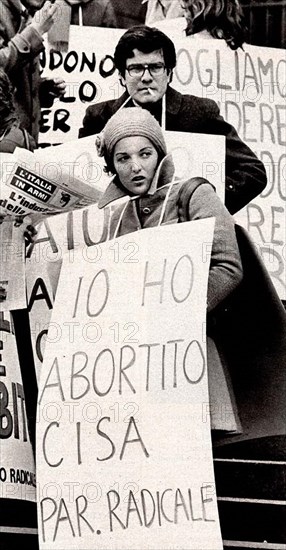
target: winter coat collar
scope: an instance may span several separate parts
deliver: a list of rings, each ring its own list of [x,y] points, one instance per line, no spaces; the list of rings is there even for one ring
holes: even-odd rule
[[[102,196],[99,200],[97,205],[99,209],[103,208],[112,202],[113,202],[121,198],[126,197],[128,196],[124,190],[120,189],[116,183],[116,180],[117,176],[114,176]]]
[[[154,195],[157,191],[157,190],[161,189],[170,183],[172,180],[174,172],[174,167],[171,155],[167,155],[159,165],[156,171],[151,185],[149,190],[148,195]],[[132,198],[134,197],[129,196],[125,190],[120,188],[117,183],[117,176],[115,175],[109,184],[106,190],[100,199],[98,203],[98,208],[103,208],[112,202],[124,197],[128,197]]]

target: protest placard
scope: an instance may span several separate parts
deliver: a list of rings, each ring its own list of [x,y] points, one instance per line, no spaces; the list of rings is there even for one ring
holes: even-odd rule
[[[82,251],[75,251],[75,263],[63,262],[52,321],[63,328],[60,342],[47,342],[39,389],[37,444],[38,490],[40,548],[44,549],[133,548],[161,548],[222,549],[217,510],[211,448],[209,417],[204,411],[208,404],[206,345],[205,338],[206,298],[209,263],[209,254],[205,255],[204,245],[212,241],[214,219],[149,229],[98,245],[102,254],[94,265],[83,262]]]
[[[241,211],[235,217],[249,232],[270,274],[276,289],[282,299],[286,299],[286,214],[285,210],[286,192],[286,156],[285,152],[286,142],[286,52],[283,50],[244,45],[244,50],[231,51],[222,40],[201,40],[187,37],[175,39],[178,63],[174,73],[174,85],[181,93],[190,93],[214,100],[218,103],[223,117],[235,127],[242,140],[250,146],[264,164],[267,172],[268,184],[264,191]]]
[[[61,337],[61,331],[60,327],[54,326],[54,334],[52,330],[51,316],[62,260],[57,261],[43,261],[39,264],[32,263],[28,265],[28,274],[26,280],[27,286],[28,304],[27,304],[30,320],[30,324],[31,338],[36,375],[37,380],[39,379],[48,330],[50,328],[49,340],[56,343]]]
[[[59,143],[76,139],[86,108],[89,104],[119,97],[123,91],[123,87],[119,84],[117,72],[114,66],[113,59],[114,48],[125,29],[119,29],[95,27],[83,27],[71,25],[69,39],[69,51],[65,53],[58,51],[50,47],[46,40],[45,48],[41,56],[41,64],[45,75],[63,77],[67,85],[67,91],[64,98],[56,100],[53,107],[42,110],[41,143]]]
[[[36,501],[36,479],[34,458],[28,428],[23,385],[19,362],[12,318],[10,312],[0,313],[0,396],[1,414],[0,429],[1,451],[0,482],[0,498]]]
[[[286,299],[286,217],[285,213],[286,159],[285,151],[286,141],[286,51],[275,48],[263,48],[245,44],[243,50],[232,51],[223,40],[203,39],[196,36],[184,37],[185,19],[180,19],[156,24],[174,40],[177,53],[177,66],[174,71],[172,86],[182,93],[195,95],[215,100],[220,107],[222,116],[236,128],[242,140],[252,148],[265,165],[268,177],[268,185],[261,195],[244,208],[237,219],[250,233],[265,264],[280,297]],[[112,63],[112,58],[116,44],[123,31],[117,29],[71,28],[70,52],[66,54],[47,53],[43,63],[45,70],[49,69],[51,74],[58,75],[66,79],[74,93],[70,93],[71,99],[64,105],[60,100],[55,104],[54,111],[49,110],[41,140],[48,143],[58,143],[75,138],[81,125],[85,110],[89,104],[116,98],[121,94],[122,90]],[[91,91],[80,98],[76,92],[82,84]],[[60,123],[49,121],[52,116],[56,121],[57,117],[63,121],[62,128]],[[219,162],[213,167],[213,172],[220,171]],[[104,40],[98,39],[104,31]],[[212,181],[213,173],[208,176]],[[58,115],[53,114],[56,109]]]
[[[56,286],[52,290],[50,280],[53,263],[61,260],[65,252],[69,252],[69,262],[74,263],[73,251],[79,248],[83,248],[86,261],[92,263],[98,259],[92,255],[91,249],[94,244],[103,242],[109,238],[109,225],[111,210],[108,206],[104,211],[98,209],[96,205],[92,205],[87,208],[48,218],[39,227],[34,243],[29,249],[26,270],[28,303],[31,331],[37,375],[39,375],[41,366]],[[174,152],[175,169],[178,176],[182,177],[186,174],[208,178],[213,174],[212,181],[220,198],[224,199],[224,172],[225,138],[217,135],[214,142],[213,136],[166,131],[168,150]],[[62,170],[62,166],[73,165],[76,175],[90,185],[94,184],[96,188],[104,190],[111,180],[103,170],[104,160],[96,155],[94,144],[94,135],[73,142],[69,142],[51,149],[59,150],[60,154],[52,161],[55,154],[51,152],[49,158],[45,152],[45,159],[49,159],[55,170]],[[55,326],[54,331],[49,333],[49,338],[54,341],[58,338],[60,333]],[[36,158],[41,158],[42,154],[40,150]],[[217,171],[217,163],[221,169]]]

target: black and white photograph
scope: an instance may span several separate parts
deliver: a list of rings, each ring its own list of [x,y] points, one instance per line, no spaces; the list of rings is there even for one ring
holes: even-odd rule
[[[0,550],[286,550],[286,0],[0,0]]]

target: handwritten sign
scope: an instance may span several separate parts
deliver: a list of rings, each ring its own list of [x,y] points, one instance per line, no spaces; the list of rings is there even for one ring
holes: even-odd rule
[[[115,46],[125,29],[111,29],[96,27],[83,27],[71,25],[70,30],[69,51],[64,53],[50,49],[48,43],[45,44],[45,50],[42,54],[41,63],[45,76],[61,76],[67,84],[67,91],[63,99],[55,101],[53,108],[42,110],[42,123],[40,143],[60,143],[64,141],[76,139],[84,116],[86,107],[90,104],[118,97],[123,91],[123,87],[119,84],[117,72],[114,66],[113,57]]]
[[[286,51],[282,50],[244,45],[244,51],[231,51],[222,40],[201,40],[187,37],[175,39],[178,63],[174,73],[174,88],[183,93],[190,93],[216,101],[220,107],[222,116],[235,127],[241,138],[257,155],[264,164],[267,172],[268,184],[265,190],[239,213],[235,217],[249,232],[270,274],[276,289],[282,299],[286,299],[286,213],[285,209],[286,193],[286,68]]]
[[[1,409],[0,428],[1,452],[0,481],[0,498],[6,498],[22,500],[36,501],[36,485],[35,466],[28,428],[25,404],[25,397],[17,350],[12,318],[9,312],[0,313],[0,405]]]
[[[28,265],[28,275],[26,280],[27,284],[27,292],[29,297],[28,306],[28,310],[30,314],[30,322],[31,340],[33,348],[33,354],[37,381],[40,373],[48,330],[50,329],[49,339],[54,342],[61,338],[61,327],[54,325],[54,334],[52,330],[51,316],[62,260],[48,261],[43,260],[40,264],[40,269],[38,264],[32,263]]]
[[[31,334],[37,377],[39,378],[48,330],[51,324],[51,316],[61,263],[64,255],[68,253],[71,264],[75,261],[74,254],[75,250],[81,250],[82,257],[81,261],[88,262],[92,265],[97,261],[101,250],[94,247],[97,243],[101,243],[107,239],[110,214],[109,209],[99,210],[95,204],[87,208],[49,218],[40,225],[35,242],[30,248],[26,262],[27,305],[29,311]],[[54,332],[50,331],[49,340],[55,342],[61,339],[62,327],[53,324]]]
[[[209,261],[201,262],[203,242],[212,242],[214,219],[145,230],[101,245],[101,258],[93,265],[82,263],[80,251],[75,252],[75,263],[63,263],[52,321],[65,327],[60,343],[47,343],[40,381],[37,444],[39,526],[40,548],[111,549],[134,548],[161,548],[222,549],[217,511],[212,461],[209,421],[202,415],[204,404],[208,403],[206,348],[204,331],[206,298]],[[45,488],[48,482],[51,488],[48,494]]]

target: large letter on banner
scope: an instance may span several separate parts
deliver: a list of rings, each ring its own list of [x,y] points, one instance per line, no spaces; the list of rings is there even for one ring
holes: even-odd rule
[[[52,320],[64,328],[61,341],[53,344],[48,340],[40,379],[37,444],[39,528],[41,549],[128,549],[157,548],[222,549],[218,517],[212,459],[209,422],[202,415],[203,406],[208,400],[205,330],[207,285],[209,261],[202,261],[202,247],[213,240],[213,218],[188,223],[149,229],[101,244],[101,257],[96,264],[84,264],[80,251],[76,252],[74,264],[63,264]],[[53,495],[46,495],[42,490],[51,480],[58,489]],[[50,406],[53,412],[53,421],[48,411]]]
[[[25,397],[13,325],[12,318],[9,312],[0,312],[0,412],[0,453],[1,457],[0,476],[0,498],[7,499],[27,500],[34,502],[36,498],[36,489],[35,466],[31,442],[29,434],[25,402]]]

